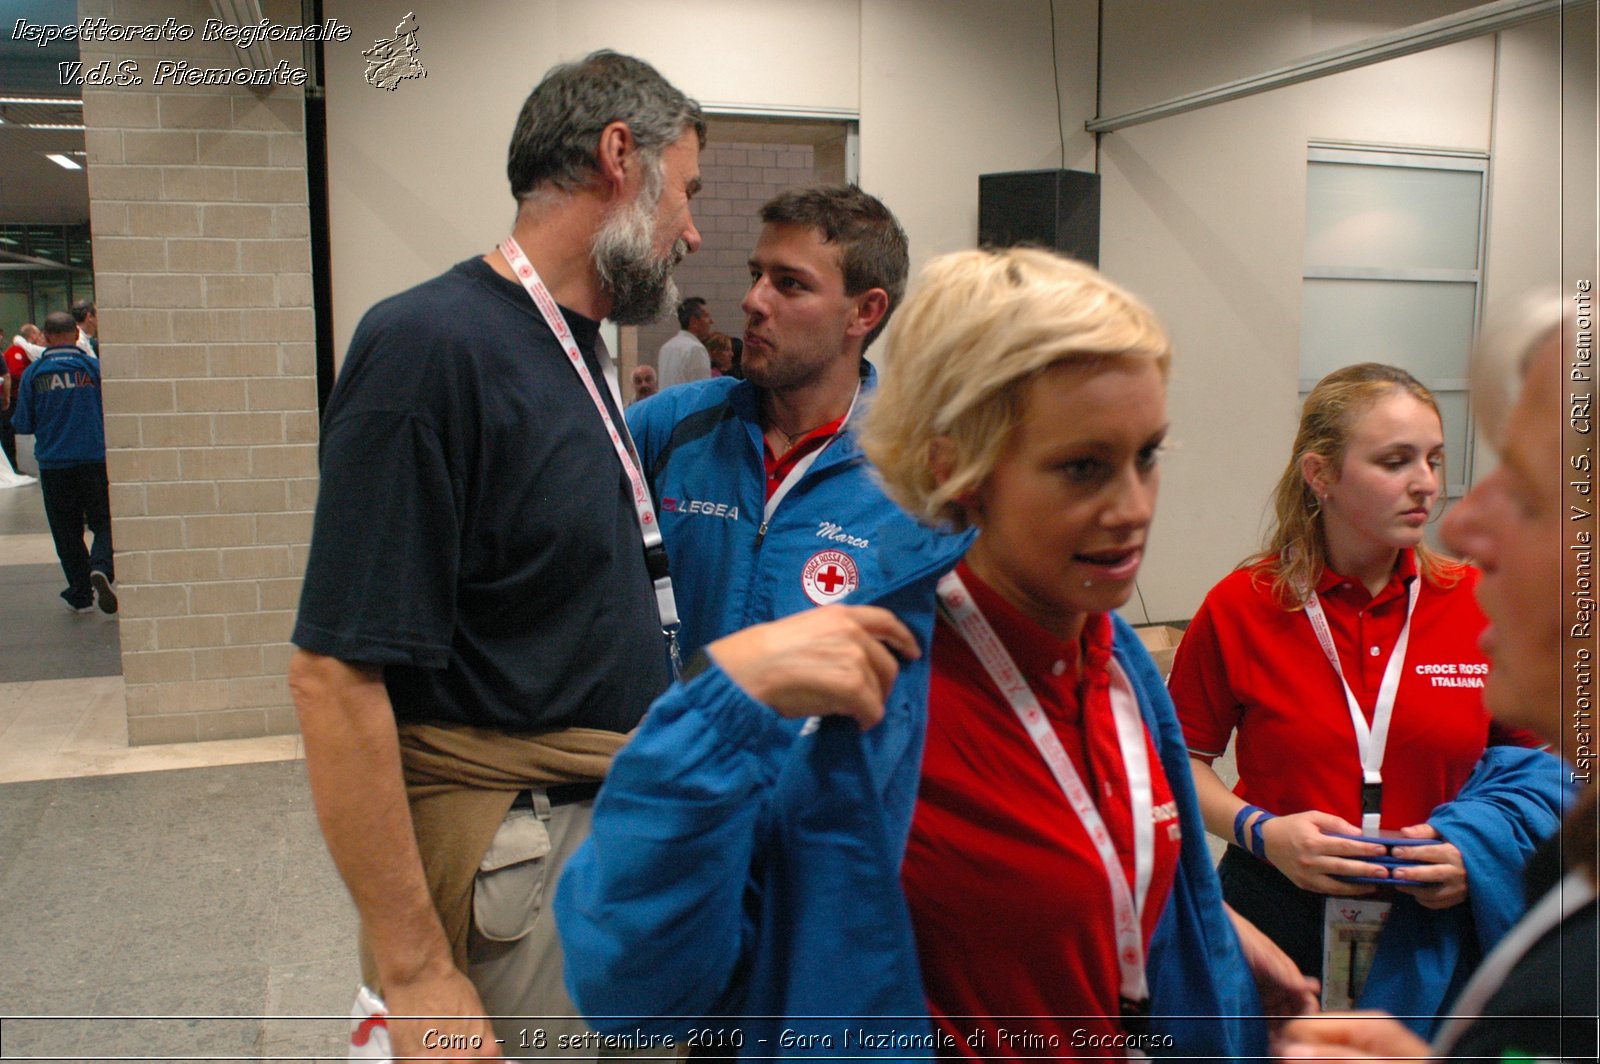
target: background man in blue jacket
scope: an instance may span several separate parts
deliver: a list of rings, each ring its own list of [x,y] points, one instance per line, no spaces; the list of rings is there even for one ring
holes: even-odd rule
[[[61,594],[70,609],[84,613],[96,605],[107,615],[117,611],[99,363],[77,346],[78,326],[70,312],[53,312],[44,319],[45,351],[22,375],[13,421],[17,433],[35,435],[35,452],[48,522],[68,586]],[[84,526],[93,533],[93,548],[85,550]]]
[[[905,288],[909,260],[905,234],[884,204],[855,187],[827,186],[782,192],[760,210],[764,226],[751,255],[742,381],[724,377],[682,385],[629,408],[628,421],[657,506],[682,620],[679,641],[688,660],[683,681],[658,700],[613,765],[596,809],[593,836],[568,863],[554,902],[565,948],[567,987],[598,1031],[681,1038],[698,1017],[745,1016],[734,1041],[695,1042],[691,1047],[769,1055],[779,1049],[777,1024],[833,1031],[842,993],[872,1034],[926,1033],[921,982],[912,952],[873,944],[911,932],[896,875],[919,775],[934,580],[957,561],[969,539],[921,526],[882,493],[850,429],[858,398],[874,381],[862,352],[883,328]],[[778,1055],[812,1052],[796,1042]]]

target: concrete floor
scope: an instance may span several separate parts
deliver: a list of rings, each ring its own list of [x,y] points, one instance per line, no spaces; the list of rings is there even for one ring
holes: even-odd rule
[[[74,614],[58,596],[67,583],[56,556],[38,484],[0,488],[0,629],[5,643],[0,658],[0,683],[121,674],[120,650],[114,618],[98,613]],[[24,472],[38,473],[32,465],[28,437],[19,437],[19,460]]]
[[[270,763],[0,785],[0,1014],[0,1059],[24,1059],[343,1058],[347,1026],[345,1014],[360,973],[354,955],[355,912],[322,846],[300,761]]]
[[[57,595],[64,584],[45,525],[37,485],[0,489],[0,782],[0,820],[0,1060],[344,1059],[349,1004],[358,979],[354,909],[320,841],[295,737],[128,749],[115,618],[67,612]]]

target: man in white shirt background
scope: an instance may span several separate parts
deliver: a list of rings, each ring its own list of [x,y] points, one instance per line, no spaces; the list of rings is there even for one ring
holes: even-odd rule
[[[690,297],[680,303],[677,310],[680,331],[661,347],[658,358],[659,372],[659,389],[664,390],[675,385],[710,378],[712,364],[704,341],[713,333],[714,321],[702,297]]]

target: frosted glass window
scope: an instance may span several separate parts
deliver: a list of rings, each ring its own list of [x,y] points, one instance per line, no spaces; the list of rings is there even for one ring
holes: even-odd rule
[[[1475,171],[1309,162],[1308,173],[1305,264],[1320,267],[1368,267],[1386,269],[1441,269],[1476,270],[1478,263],[1480,204],[1484,175]]]
[[[1372,361],[1399,365],[1421,379],[1465,378],[1473,330],[1476,284],[1469,282],[1429,282],[1306,278],[1303,283],[1301,377],[1315,380],[1335,369],[1355,362]]]
[[[1447,494],[1459,495],[1471,477],[1472,420],[1465,380],[1479,301],[1481,222],[1488,159],[1471,153],[1452,153],[1433,148],[1410,151],[1387,146],[1311,145],[1308,162],[1300,369],[1303,389],[1335,369],[1368,360],[1403,367],[1433,391],[1440,405],[1447,453]]]

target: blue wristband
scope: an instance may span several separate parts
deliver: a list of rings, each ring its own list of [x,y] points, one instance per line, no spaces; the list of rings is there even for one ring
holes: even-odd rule
[[[1250,846],[1244,835],[1244,823],[1251,815],[1265,812],[1259,807],[1254,805],[1246,804],[1237,813],[1233,823],[1233,836],[1240,847],[1248,850]]]
[[[1250,850],[1255,856],[1263,861],[1267,860],[1262,829],[1266,822],[1277,817],[1273,814],[1264,812],[1262,816],[1255,821],[1250,830],[1251,840]]]

